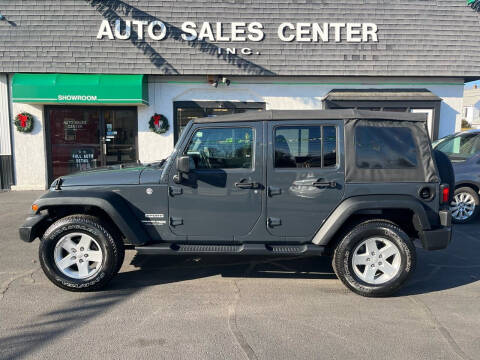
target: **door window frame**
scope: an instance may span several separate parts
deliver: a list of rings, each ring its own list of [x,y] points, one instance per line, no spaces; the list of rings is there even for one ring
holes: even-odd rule
[[[46,154],[47,162],[47,171],[48,187],[53,180],[53,174],[52,151],[51,134],[49,112],[51,110],[63,109],[88,110],[98,110],[100,114],[99,122],[100,120],[100,128],[103,132],[103,137],[105,137],[105,123],[104,116],[102,111],[109,110],[135,110],[136,116],[137,131],[135,134],[135,155],[138,160],[138,149],[138,106],[101,106],[79,105],[45,105],[43,113],[44,113],[45,137]],[[106,155],[103,152],[101,139],[99,139],[100,150],[102,154],[102,157]]]
[[[220,108],[229,109],[262,110],[266,109],[266,102],[235,101],[173,101],[173,112],[174,116],[173,120],[174,144],[176,144],[179,138],[179,129],[177,115],[179,108],[198,109],[210,109]]]
[[[310,120],[301,122],[297,120],[288,121],[282,120],[276,121],[271,124],[271,131],[268,131],[269,124],[268,120],[266,123],[268,135],[272,144],[269,148],[272,153],[268,156],[272,158],[268,160],[268,164],[270,171],[282,173],[283,172],[297,172],[304,173],[310,171],[328,171],[332,170],[337,171],[343,168],[344,164],[344,153],[339,149],[342,149],[344,145],[344,141],[341,137],[341,133],[344,129],[341,123],[344,120],[335,120],[323,119],[321,120]],[[329,167],[298,168],[279,168],[275,167],[275,158],[274,154],[275,150],[275,146],[274,142],[275,138],[275,131],[277,127],[283,127],[286,126],[298,127],[305,126],[334,126],[336,131],[336,165]],[[322,153],[323,151],[323,138],[322,140]]]

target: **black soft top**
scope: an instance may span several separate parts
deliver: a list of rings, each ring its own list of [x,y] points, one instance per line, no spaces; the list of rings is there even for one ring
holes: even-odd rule
[[[305,120],[343,120],[345,124],[345,181],[352,183],[368,183],[379,182],[383,183],[400,182],[439,182],[436,167],[431,154],[432,150],[426,123],[426,114],[416,113],[392,112],[344,109],[339,110],[274,110],[243,113],[207,118],[194,119],[193,123],[224,123],[258,121]],[[356,126],[387,127],[404,127],[410,129],[415,140],[418,165],[412,168],[379,168],[369,169],[359,168],[356,164],[355,130]]]
[[[348,120],[357,119],[380,120],[411,121],[410,122],[426,122],[426,114],[418,113],[397,112],[375,111],[346,109],[338,110],[282,110],[252,111],[238,114],[224,115],[216,117],[198,118],[193,120],[194,123],[217,123],[247,121],[292,120]]]

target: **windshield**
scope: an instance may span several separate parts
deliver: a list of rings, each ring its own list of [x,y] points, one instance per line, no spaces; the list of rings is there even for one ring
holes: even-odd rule
[[[436,148],[437,149],[445,153],[450,159],[460,161],[465,160],[471,157],[480,151],[480,133],[464,133],[451,137],[439,142]]]

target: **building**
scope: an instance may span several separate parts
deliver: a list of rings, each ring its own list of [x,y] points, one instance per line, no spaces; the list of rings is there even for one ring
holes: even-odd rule
[[[464,90],[463,106],[462,111],[462,119],[464,119],[469,123],[472,128],[480,128],[480,88],[479,90],[476,84],[473,88]]]
[[[79,170],[132,161],[147,162],[167,157],[185,125],[191,118],[266,109],[364,108],[426,113],[431,138],[447,135],[460,128],[464,82],[480,78],[480,31],[479,14],[462,0],[452,0],[387,2],[371,0],[277,0],[273,1],[241,0],[236,1],[202,0],[187,1],[51,0],[0,0],[0,150],[2,187],[17,189],[45,189],[54,178]],[[19,132],[12,121],[23,113],[33,115],[33,132]],[[152,132],[149,127],[159,130],[167,122],[170,128],[163,134]]]

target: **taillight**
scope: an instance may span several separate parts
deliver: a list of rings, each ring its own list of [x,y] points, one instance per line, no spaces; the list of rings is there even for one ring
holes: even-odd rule
[[[449,202],[450,192],[449,185],[447,184],[442,184],[441,187],[441,203],[447,203]]]

